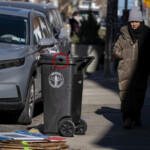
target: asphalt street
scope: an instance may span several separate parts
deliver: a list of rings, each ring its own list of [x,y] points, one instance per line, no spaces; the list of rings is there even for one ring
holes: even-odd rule
[[[86,121],[88,125],[88,129],[85,135],[80,136],[76,135],[67,139],[68,144],[73,148],[84,150],[150,150],[150,91],[150,84],[149,82],[146,95],[145,102],[142,113],[142,123],[143,123],[141,127],[135,127],[129,130],[122,129],[122,118],[120,110],[120,102],[118,92],[119,92],[117,83],[118,79],[117,77],[109,78],[104,77],[104,73],[102,69],[88,76],[86,76],[84,80],[83,99],[82,104],[83,102],[82,109],[82,118]],[[0,132],[7,132],[19,130],[23,130],[27,131],[32,128],[36,128],[43,132],[43,116],[42,109],[39,111],[41,104],[35,108],[38,110],[34,117],[31,125],[21,125],[13,124],[9,115],[1,114],[0,125]]]

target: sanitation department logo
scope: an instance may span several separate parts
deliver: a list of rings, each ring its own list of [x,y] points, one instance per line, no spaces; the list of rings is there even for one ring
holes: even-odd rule
[[[50,74],[48,80],[51,87],[56,88],[60,88],[64,83],[64,78],[62,74],[58,72],[54,72]]]

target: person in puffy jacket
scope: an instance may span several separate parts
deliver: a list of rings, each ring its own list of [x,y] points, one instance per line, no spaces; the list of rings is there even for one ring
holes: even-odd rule
[[[123,115],[123,127],[127,129],[131,128],[133,126],[131,125],[139,126],[142,124],[141,121],[141,110],[143,106],[145,95],[145,94],[147,87],[148,78],[150,70],[150,28],[145,25],[143,20],[142,13],[139,7],[134,7],[129,11],[128,25],[124,26],[120,29],[121,33],[117,41],[114,46],[114,55],[119,59],[118,72],[118,76],[119,82],[118,82],[120,93],[121,106],[121,110]]]

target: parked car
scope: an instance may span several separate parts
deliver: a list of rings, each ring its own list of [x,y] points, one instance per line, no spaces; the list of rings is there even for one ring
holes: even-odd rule
[[[60,52],[66,53],[68,55],[70,54],[71,46],[71,40],[69,34],[68,34],[66,29],[65,29],[63,21],[59,12],[57,8],[51,4],[38,4],[26,2],[11,2],[5,1],[7,2],[2,1],[1,3],[0,1],[0,6],[4,6],[15,7],[21,8],[30,9],[34,10],[39,11],[45,14],[46,18],[47,18],[48,24],[53,34],[58,41],[58,45],[59,45]]]
[[[101,18],[101,10],[100,9],[101,7],[96,5],[95,2],[91,1],[84,1],[83,0],[82,5],[79,5],[78,10],[78,11],[80,15],[80,19],[81,21],[85,19],[86,20],[88,19],[89,13],[89,9],[95,18],[98,24],[99,22],[100,24]]]
[[[24,9],[4,7],[1,6],[0,9],[0,110],[11,111],[18,117],[17,122],[21,124],[31,124],[34,109],[34,105],[40,95],[41,88],[40,83],[40,67],[38,67],[38,59],[41,53],[48,53],[51,47],[53,48],[56,41],[51,33],[50,33],[45,16],[43,13],[37,11]]]

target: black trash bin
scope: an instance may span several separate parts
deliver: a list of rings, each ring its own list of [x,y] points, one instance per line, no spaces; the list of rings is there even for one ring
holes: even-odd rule
[[[55,64],[56,66],[54,66],[53,61],[53,57],[49,55],[41,55],[40,61],[42,77],[42,96],[44,103],[44,133],[49,135],[54,134],[59,134],[63,136],[70,137],[76,134],[80,135],[85,134],[86,130],[87,130],[87,126],[86,122],[82,119],[81,118],[82,96],[83,82],[83,72],[84,70],[90,63],[94,58],[95,57],[69,57],[69,63],[67,67],[63,69],[59,69],[55,67],[60,67],[65,66],[67,63],[67,59],[65,56],[59,55],[55,58]]]

